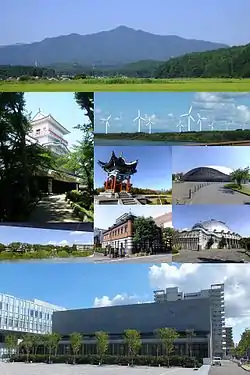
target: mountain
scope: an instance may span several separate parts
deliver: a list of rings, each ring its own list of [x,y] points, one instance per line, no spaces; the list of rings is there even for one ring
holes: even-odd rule
[[[0,47],[0,65],[34,65],[36,60],[40,66],[45,66],[56,63],[79,63],[85,65],[120,65],[147,60],[165,61],[172,57],[180,56],[192,52],[199,52],[213,50],[225,47],[225,45],[221,44],[198,40],[185,39],[177,36],[165,36],[152,34],[141,30],[135,30],[122,25],[112,30],[99,32],[94,34],[86,35],[73,34],[44,39],[43,41],[27,44],[4,46]]]
[[[227,48],[206,52],[189,54],[176,58],[171,59],[157,67],[154,73],[155,78],[229,78],[227,77],[236,78],[250,78],[250,44],[246,45]]]

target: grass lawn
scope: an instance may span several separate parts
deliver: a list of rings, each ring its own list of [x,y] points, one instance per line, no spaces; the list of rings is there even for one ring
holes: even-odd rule
[[[127,79],[111,78],[109,79],[91,79],[67,81],[63,81],[59,82],[55,81],[47,81],[43,80],[39,81],[27,81],[23,82],[17,81],[0,81],[0,91],[11,92],[15,91],[19,92],[50,91],[86,92],[107,91],[188,91],[198,91],[203,92],[210,91],[219,92],[244,91],[242,92],[250,91],[250,79],[168,79]]]
[[[163,200],[163,202],[164,202],[165,198],[166,200],[167,198],[168,204],[172,204],[172,195],[165,195],[161,197]],[[152,205],[159,205],[158,200],[161,198],[156,197],[154,198],[149,198],[152,203]],[[163,204],[163,205],[167,203],[161,203]]]
[[[237,191],[239,192],[242,193],[249,195],[250,195],[250,188],[248,187],[241,186],[243,187],[241,188],[235,188],[232,190]]]

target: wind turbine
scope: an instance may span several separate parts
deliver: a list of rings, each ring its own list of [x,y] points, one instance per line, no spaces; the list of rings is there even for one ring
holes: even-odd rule
[[[188,112],[188,113],[180,115],[180,117],[187,117],[188,121],[188,131],[191,131],[191,119],[194,123],[195,121],[192,115],[191,114],[192,110],[192,106],[191,106]]]
[[[139,111],[138,109],[138,114],[136,118],[132,121],[135,121],[133,122],[138,121],[138,131],[140,134],[141,130],[141,121],[146,121],[145,119],[141,117],[140,109]]]
[[[101,121],[105,122],[105,133],[108,134],[108,127],[110,127],[110,123],[109,120],[111,119],[111,115],[110,115],[106,118],[102,118]]]
[[[152,117],[148,117],[147,119],[148,123],[147,121],[146,126],[150,127],[149,128],[149,134],[153,133],[152,132],[152,125],[156,124],[152,121]]]
[[[211,128],[211,131],[215,130],[214,129],[214,121],[210,122],[208,126]]]
[[[204,117],[200,117],[202,116],[198,113],[197,114],[198,118],[197,123],[198,126],[199,124],[199,130],[202,131],[202,121],[208,119]]]
[[[182,132],[182,128],[185,126],[181,123],[183,122],[180,120],[176,127],[180,128],[179,129],[179,132]]]

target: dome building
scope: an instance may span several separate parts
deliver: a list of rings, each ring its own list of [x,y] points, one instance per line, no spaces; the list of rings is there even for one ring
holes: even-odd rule
[[[178,244],[182,249],[189,250],[197,250],[197,251],[206,249],[231,248],[240,248],[240,242],[241,236],[237,233],[233,232],[224,222],[213,219],[197,223],[190,229],[186,229],[179,231],[181,233],[178,237]]]
[[[190,170],[183,175],[181,179],[182,181],[197,182],[228,182],[232,181],[231,178],[231,174],[233,170],[227,167],[219,166],[203,166],[205,167],[200,167],[194,168]]]

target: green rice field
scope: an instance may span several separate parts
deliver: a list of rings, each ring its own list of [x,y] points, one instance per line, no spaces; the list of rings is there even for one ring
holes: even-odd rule
[[[28,92],[44,92],[48,91],[75,92],[122,91],[178,91],[185,91],[204,92],[208,91],[217,92],[222,92],[239,91],[245,92],[250,91],[250,79],[168,79],[154,79],[148,78],[142,79],[130,78],[132,79],[114,78],[97,79],[91,79],[76,80],[64,81],[33,80],[29,81],[0,81],[0,91],[5,92],[21,91]]]

